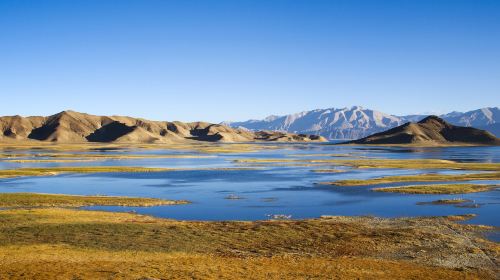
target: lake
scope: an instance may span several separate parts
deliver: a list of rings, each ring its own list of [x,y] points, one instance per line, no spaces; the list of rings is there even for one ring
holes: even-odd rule
[[[67,166],[130,166],[184,168],[188,170],[170,172],[134,173],[64,174],[58,176],[0,179],[0,192],[26,192],[147,197],[188,200],[193,203],[186,205],[147,207],[113,207],[103,206],[85,207],[85,209],[113,211],[130,211],[160,217],[187,220],[261,220],[277,214],[290,215],[293,219],[314,218],[324,215],[369,215],[387,217],[454,215],[474,213],[478,215],[470,223],[500,226],[500,190],[459,195],[415,195],[375,192],[371,191],[372,186],[354,187],[341,187],[315,184],[320,182],[344,179],[364,179],[392,175],[428,173],[451,173],[460,171],[440,170],[365,169],[341,167],[346,172],[338,173],[315,173],[310,170],[325,168],[320,166],[285,166],[281,164],[254,166],[234,162],[238,159],[330,159],[324,154],[338,154],[342,158],[441,159],[465,162],[498,162],[500,158],[500,147],[457,147],[421,148],[342,146],[317,144],[273,144],[275,148],[266,148],[253,152],[209,154],[184,150],[143,150],[133,149],[83,151],[79,153],[112,155],[182,155],[205,156],[198,158],[156,158],[109,160],[78,162],[37,162],[21,163],[2,158],[0,168],[5,169],[28,167]],[[417,205],[418,202],[426,202],[446,198],[463,198],[472,200],[477,208],[463,208],[450,205]],[[57,151],[29,150],[14,153],[27,153],[23,159],[44,159],[33,155],[43,152],[59,153]],[[247,170],[218,170],[216,169],[247,166]],[[498,181],[482,181],[488,183],[498,184]],[[388,186],[383,184],[376,187]]]

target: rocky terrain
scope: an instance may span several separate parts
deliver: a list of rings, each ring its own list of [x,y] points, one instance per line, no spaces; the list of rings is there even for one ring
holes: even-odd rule
[[[252,130],[269,130],[284,131],[294,133],[303,133],[320,135],[328,139],[357,139],[401,125],[408,122],[416,122],[426,117],[428,115],[415,115],[397,116],[388,114],[373,110],[363,108],[355,105],[354,107],[337,109],[338,108],[320,109],[282,116],[270,116],[263,120],[252,120],[241,122],[224,122],[223,124],[229,125],[233,127],[240,127]],[[459,112],[454,112],[439,116],[454,125],[467,126],[472,126],[487,130],[498,136],[500,132],[498,126],[500,122],[500,109],[496,107],[491,108],[484,108],[463,113]]]
[[[64,143],[98,142],[139,143],[167,143],[191,141],[232,142],[277,141],[287,142],[294,141],[326,141],[323,137],[313,135],[297,134],[267,131],[261,131],[255,132],[244,129],[232,128],[224,125],[201,122],[182,123],[184,122],[151,121],[143,119],[121,116],[98,116],[71,111],[65,111],[47,117],[35,116],[31,117],[13,116],[0,117],[0,141],[4,142],[29,140],[34,141],[44,141]]]
[[[360,144],[422,144],[426,145],[459,144],[486,145],[500,145],[500,140],[492,134],[486,131],[470,127],[455,126],[436,116],[430,116],[425,118],[417,123],[409,122],[403,125],[388,130],[383,132],[377,133],[361,139],[347,142],[345,143]]]

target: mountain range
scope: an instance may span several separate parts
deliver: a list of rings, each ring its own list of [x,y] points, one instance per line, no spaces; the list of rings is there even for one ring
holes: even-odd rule
[[[328,139],[357,139],[361,138],[402,125],[409,122],[417,122],[429,115],[412,115],[400,116],[392,115],[358,106],[348,108],[337,108],[319,109],[281,116],[270,116],[262,120],[251,120],[240,122],[223,122],[222,124],[237,128],[246,129],[253,131],[262,130],[282,131],[292,133],[302,133],[320,135]],[[473,126],[477,128],[490,131],[494,135],[500,136],[500,109],[497,107],[489,107],[466,112],[453,112],[438,116],[453,125],[464,126]]]
[[[170,143],[192,141],[227,142],[242,142],[265,141],[291,142],[298,141],[302,142],[311,141],[327,141],[323,137],[272,131],[251,131],[243,129],[233,128],[224,125],[201,122],[193,122],[187,123],[181,122],[153,121],[123,116],[99,116],[71,111],[64,111],[53,115],[45,117],[41,116],[23,117],[19,115],[0,117],[0,141],[4,142],[21,141],[44,141],[66,143],[99,142],[144,143]]]

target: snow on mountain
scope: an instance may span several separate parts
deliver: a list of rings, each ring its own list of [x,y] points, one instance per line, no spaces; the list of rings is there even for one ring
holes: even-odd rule
[[[463,113],[455,112],[443,115],[442,118],[454,124],[464,126],[471,126],[475,127],[480,126],[485,126],[493,124],[500,122],[500,110],[497,106],[492,108],[484,108],[471,111]]]
[[[396,116],[358,106],[354,106],[350,108],[337,108],[319,109],[282,116],[277,116],[273,115],[261,120],[252,120],[241,122],[224,122],[225,125],[229,125],[233,127],[242,127],[251,130],[271,130],[291,132],[295,133],[316,134],[323,136],[329,139],[357,139],[398,126],[407,122],[415,122],[427,116],[425,115]],[[496,107],[491,108],[484,108],[463,113],[459,112],[454,112],[440,116],[445,120],[455,125],[466,126],[484,127],[500,123],[500,110]]]

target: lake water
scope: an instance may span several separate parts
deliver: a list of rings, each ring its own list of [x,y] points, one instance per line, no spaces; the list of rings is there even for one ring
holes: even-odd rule
[[[500,190],[460,195],[415,195],[373,192],[370,187],[339,187],[314,184],[320,182],[347,179],[361,179],[392,175],[427,173],[450,173],[458,171],[430,170],[378,169],[354,169],[346,168],[346,172],[329,174],[312,172],[315,166],[279,166],[269,165],[250,170],[192,170],[169,172],[143,173],[68,174],[46,177],[30,177],[7,179],[0,179],[0,192],[32,192],[95,195],[131,196],[189,200],[193,204],[170,206],[146,207],[112,207],[98,206],[85,208],[112,211],[129,211],[161,217],[188,220],[258,220],[265,219],[274,214],[290,215],[294,218],[314,218],[323,215],[370,215],[386,217],[452,215],[473,213],[478,215],[470,223],[500,226]],[[283,144],[277,149],[265,149],[250,153],[228,154],[217,154],[205,158],[112,160],[63,163],[14,163],[5,159],[0,162],[0,170],[25,167],[92,165],[197,168],[246,167],[233,161],[237,159],[253,158],[280,159],[331,159],[321,154],[340,154],[358,157],[402,159],[431,158],[470,162],[498,162],[500,158],[500,147],[401,148],[349,146],[340,146],[320,144]],[[475,208],[461,208],[450,205],[417,205],[417,203],[445,198],[463,198],[472,200],[481,207]],[[188,151],[170,150],[105,150],[86,153],[113,154],[174,154],[207,155]],[[227,199],[229,195],[241,199]],[[44,151],[27,151],[31,153],[39,153]],[[497,180],[488,182],[498,184]]]

